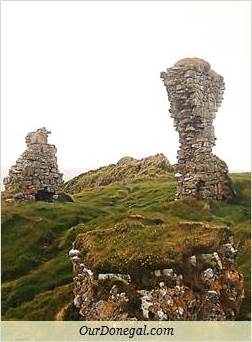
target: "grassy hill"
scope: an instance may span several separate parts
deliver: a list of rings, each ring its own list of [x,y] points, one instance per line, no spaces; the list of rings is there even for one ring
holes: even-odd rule
[[[73,194],[80,192],[84,189],[111,184],[116,182],[120,182],[124,184],[136,179],[143,178],[154,178],[161,175],[165,176],[168,173],[173,172],[173,167],[168,160],[164,155],[160,153],[153,156],[147,157],[139,160],[131,157],[126,157],[122,158],[115,164],[111,164],[100,168],[95,170],[91,170],[80,175],[72,179],[65,183],[65,192]]]
[[[174,177],[172,173],[163,172],[159,174],[140,174],[133,179],[112,181],[105,185],[85,187],[85,179],[82,174],[82,184],[78,183],[77,192],[73,196],[75,202],[61,203],[31,202],[27,203],[2,203],[2,320],[48,320],[61,319],[64,309],[71,307],[72,295],[72,267],[67,255],[72,243],[78,234],[94,230],[103,230],[123,222],[128,225],[132,225],[133,219],[141,218],[144,223],[158,226],[161,222],[170,225],[185,221],[206,222],[230,226],[233,232],[239,249],[238,262],[240,272],[244,274],[246,283],[246,296],[239,319],[249,319],[250,305],[250,175],[247,173],[231,174],[237,194],[236,198],[228,203],[220,203],[209,201],[174,200],[176,186]],[[79,319],[73,309],[68,319]],[[75,192],[73,187],[70,192]]]

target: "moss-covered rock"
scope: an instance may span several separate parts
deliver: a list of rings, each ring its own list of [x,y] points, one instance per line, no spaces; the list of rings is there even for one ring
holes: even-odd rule
[[[230,230],[226,227],[220,227],[206,223],[198,222],[185,222],[170,224],[146,225],[139,222],[133,222],[125,221],[109,229],[92,231],[79,235],[74,245],[77,249],[81,251],[86,265],[94,271],[98,273],[107,273],[111,272],[118,273],[137,273],[141,270],[152,270],[165,268],[182,265],[185,258],[191,255],[201,253],[210,253],[216,251],[223,242],[230,234]]]

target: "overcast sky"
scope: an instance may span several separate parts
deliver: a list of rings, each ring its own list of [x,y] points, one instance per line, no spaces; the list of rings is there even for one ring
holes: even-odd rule
[[[2,169],[10,168],[25,148],[25,134],[45,125],[51,131],[50,142],[56,145],[59,166],[67,178],[84,170],[116,162],[125,155],[139,158],[161,152],[165,154],[171,162],[175,164],[178,145],[178,136],[168,112],[169,106],[166,90],[160,78],[160,72],[171,66],[178,60],[185,57],[199,57],[207,60],[215,71],[225,77],[226,89],[222,105],[214,122],[217,142],[214,152],[228,164],[230,171],[245,171],[250,169],[250,96],[251,92],[250,75],[250,1],[195,1],[140,2],[134,1],[89,2],[59,1],[3,1],[2,6],[2,51],[2,126]]]

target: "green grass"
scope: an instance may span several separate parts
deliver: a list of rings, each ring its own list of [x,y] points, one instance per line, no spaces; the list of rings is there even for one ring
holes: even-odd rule
[[[158,237],[158,227],[164,225],[175,225],[181,221],[203,221],[215,225],[229,225],[239,246],[238,262],[240,271],[244,274],[246,294],[240,319],[247,319],[250,309],[250,175],[246,173],[231,175],[236,189],[237,197],[228,203],[184,200],[174,201],[176,188],[175,181],[172,175],[165,176],[161,175],[152,179],[146,178],[133,180],[128,183],[115,183],[105,186],[87,189],[74,196],[75,203],[49,203],[39,202],[8,204],[3,201],[2,208],[2,319],[9,320],[38,320],[55,319],[55,316],[68,301],[72,299],[70,290],[72,278],[72,268],[67,256],[68,251],[78,234],[94,230],[104,230],[122,222],[133,222],[132,215],[142,215],[141,222],[153,229],[152,233]],[[143,237],[139,228],[128,241],[140,249]],[[154,250],[158,251],[158,244],[154,244]]]
[[[134,276],[145,269],[147,272],[155,269],[172,268],[176,265],[183,263],[184,257],[202,252],[209,253],[217,250],[220,244],[230,235],[230,231],[224,227],[220,227],[199,222],[180,222],[174,223],[168,222],[164,222],[160,219],[156,220],[156,224],[145,219],[131,219],[129,218],[109,229],[96,230],[79,236],[75,244],[75,248],[79,249],[85,257],[85,262],[87,266],[97,273],[129,273]]]
[[[46,261],[57,256],[59,252],[58,245],[58,240],[65,232],[70,227],[82,222],[82,223],[94,221],[98,218],[100,219],[108,214],[101,209],[84,205],[81,203],[55,203],[35,202],[33,203],[22,203],[11,205],[3,204],[2,213],[2,281],[7,281],[23,275],[32,270],[37,266]]]
[[[37,320],[38,318],[41,320],[55,320],[55,314],[58,312],[59,308],[63,307],[68,304],[71,300],[72,296],[72,284],[67,284],[48,291],[42,292],[35,296],[32,301],[26,301],[21,304],[15,308],[10,308],[6,314],[5,317],[6,320],[23,320],[25,316],[25,320]]]
[[[76,177],[68,181],[64,186],[65,192],[73,194],[83,191],[84,189],[96,187],[98,185],[106,185],[118,182],[123,183],[129,183],[137,179],[137,180],[141,178],[146,180],[154,178],[160,176],[166,176],[168,174],[173,172],[173,168],[170,164],[166,157],[162,154],[157,154],[157,155],[146,158],[139,160],[134,159],[126,157],[121,159],[117,164],[113,164],[106,166],[100,168],[95,170],[91,170]]]

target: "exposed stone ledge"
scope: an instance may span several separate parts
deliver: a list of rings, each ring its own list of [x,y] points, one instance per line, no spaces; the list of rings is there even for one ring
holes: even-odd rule
[[[243,276],[237,271],[235,260],[237,252],[234,246],[233,238],[230,234],[223,242],[216,251],[209,253],[200,252],[185,256],[183,265],[176,265],[172,268],[149,270],[144,269],[137,274],[106,273],[102,274],[88,268],[85,264],[85,258],[80,250],[74,248],[68,253],[73,265],[74,275],[74,302],[83,320],[234,320],[238,314],[244,293],[243,286]],[[135,282],[136,277],[145,278],[146,289],[138,285],[142,282]]]

